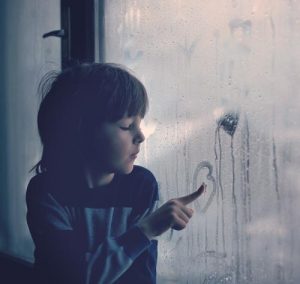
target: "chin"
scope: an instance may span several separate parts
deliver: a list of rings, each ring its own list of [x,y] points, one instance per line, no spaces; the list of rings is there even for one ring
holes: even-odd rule
[[[129,166],[123,168],[120,172],[124,174],[129,174],[133,171],[134,165],[133,164]]]

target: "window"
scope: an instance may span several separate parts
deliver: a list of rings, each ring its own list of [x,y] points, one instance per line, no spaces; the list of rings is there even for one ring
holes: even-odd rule
[[[85,5],[79,6],[82,1],[61,0],[62,14],[68,16],[72,5],[79,28],[86,27],[79,34],[78,27],[71,26],[70,42],[63,41],[63,65],[72,58],[122,63],[132,69],[145,84],[150,98],[150,111],[145,119],[144,130],[146,137],[138,163],[150,169],[158,179],[162,203],[173,197],[181,196],[193,192],[204,180],[208,185],[207,192],[190,206],[196,211],[186,231],[166,233],[159,241],[158,283],[300,283],[300,243],[299,214],[300,194],[300,181],[298,172],[300,167],[300,93],[300,27],[300,5],[297,1],[237,0],[214,0],[208,1],[184,0],[144,0],[84,1]],[[4,59],[1,78],[4,104],[1,114],[2,154],[0,224],[0,251],[32,261],[33,246],[26,224],[25,188],[29,180],[28,171],[39,158],[40,147],[35,126],[38,101],[36,91],[40,78],[47,70],[58,69],[60,60],[59,38],[42,39],[42,35],[49,31],[70,26],[68,21],[60,23],[60,2],[46,1],[4,1],[1,5],[3,13],[2,22]],[[85,42],[81,50],[76,42]],[[17,21],[9,15],[17,15]]]
[[[36,125],[37,107],[40,101],[37,90],[40,79],[48,70],[58,70],[60,66],[60,41],[56,38],[42,38],[43,34],[51,30],[56,30],[60,28],[60,9],[59,0],[52,1],[1,1],[0,7],[2,24],[1,28],[3,39],[2,51],[3,59],[1,66],[1,113],[0,131],[1,135],[0,206],[0,254],[4,253],[19,258],[32,261],[33,257],[33,246],[26,221],[26,210],[25,197],[26,187],[33,173],[29,173],[30,170],[39,159],[41,149]]]
[[[151,169],[159,180],[162,201],[192,192],[204,180],[209,187],[200,201],[193,204],[196,213],[185,231],[167,234],[160,239],[158,274],[158,283],[287,283],[299,280],[299,245],[296,241],[300,236],[298,225],[299,213],[297,206],[300,200],[298,170],[300,165],[299,138],[300,125],[299,112],[300,99],[299,92],[300,57],[299,50],[299,4],[294,1],[181,1],[164,0],[160,1],[123,0],[119,1],[104,1],[104,30],[99,39],[104,49],[104,61],[122,63],[132,69],[143,79],[150,96],[150,111],[145,121],[146,140],[139,163]]]

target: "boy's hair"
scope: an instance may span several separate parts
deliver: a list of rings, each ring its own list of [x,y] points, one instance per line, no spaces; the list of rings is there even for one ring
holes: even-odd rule
[[[79,170],[82,165],[84,152],[88,149],[93,130],[103,122],[113,122],[121,119],[124,115],[131,116],[139,115],[143,118],[148,108],[148,100],[147,93],[142,83],[127,70],[123,67],[115,64],[85,63],[64,70],[57,75],[44,78],[40,85],[40,89],[43,95],[38,114],[38,127],[39,133],[43,147],[43,151],[41,159],[35,167],[36,173],[51,171]]]

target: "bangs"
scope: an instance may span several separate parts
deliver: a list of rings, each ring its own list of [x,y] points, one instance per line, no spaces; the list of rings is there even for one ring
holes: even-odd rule
[[[121,69],[117,69],[115,74],[114,79],[111,85],[112,87],[111,94],[105,111],[106,115],[105,116],[107,121],[116,121],[122,118],[126,115],[130,117],[139,115],[143,119],[147,112],[149,103],[148,100],[148,96],[145,88],[141,82],[134,76],[128,72],[127,69],[125,73],[123,68]]]

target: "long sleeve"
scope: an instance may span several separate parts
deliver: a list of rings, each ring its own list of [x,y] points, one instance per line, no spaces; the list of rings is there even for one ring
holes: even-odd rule
[[[133,283],[152,284],[156,284],[156,275],[157,253],[157,248],[158,244],[157,240],[152,240],[150,246],[148,246],[146,250],[139,256],[137,258],[133,265],[129,268],[128,273],[126,273],[116,283]],[[137,223],[144,218],[156,210],[158,206],[158,186],[155,180],[152,185],[154,189],[153,194],[149,199],[151,202],[150,206],[148,207],[140,203],[140,206],[136,208],[135,220],[132,222]],[[140,200],[143,199],[140,197],[136,197]],[[146,211],[141,208],[147,208]]]
[[[129,279],[133,279],[135,283],[155,283],[156,272],[157,245],[156,241],[149,241],[136,225],[136,221],[152,212],[154,208],[155,198],[151,201],[151,206],[144,210],[136,210],[140,213],[131,224],[126,231],[119,235],[110,237],[106,237],[92,250],[87,248],[86,236],[79,230],[74,221],[70,212],[70,208],[61,203],[50,193],[41,189],[35,184],[29,184],[26,197],[28,211],[27,212],[27,220],[30,231],[36,247],[35,253],[36,263],[36,268],[40,275],[39,283],[72,283],[76,284],[113,283],[128,283]]]

